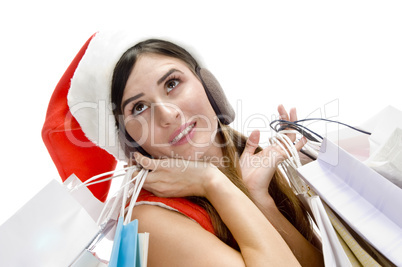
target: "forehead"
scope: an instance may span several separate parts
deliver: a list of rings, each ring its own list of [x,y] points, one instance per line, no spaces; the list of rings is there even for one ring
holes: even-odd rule
[[[135,76],[139,74],[151,74],[151,73],[155,74],[162,73],[167,70],[174,66],[179,67],[181,71],[187,70],[188,68],[187,64],[181,60],[176,58],[158,54],[153,54],[147,53],[139,56],[135,65],[130,75],[130,76]]]

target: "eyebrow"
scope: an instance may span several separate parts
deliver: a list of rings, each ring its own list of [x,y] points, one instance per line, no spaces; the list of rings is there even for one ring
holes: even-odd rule
[[[122,111],[124,111],[125,106],[129,103],[145,95],[143,94],[145,93],[141,93],[139,94],[138,94],[134,96],[129,98],[123,102],[122,107]]]
[[[157,81],[157,85],[160,85],[166,78],[172,74],[172,73],[177,72],[184,73],[179,70],[173,68],[171,69],[167,72]]]
[[[168,77],[173,73],[176,72],[184,73],[183,72],[177,69],[173,68],[167,72],[157,81],[157,85],[159,85]],[[128,103],[129,103],[145,95],[143,94],[145,93],[141,93],[129,98],[123,102],[122,107],[123,112],[125,107]]]

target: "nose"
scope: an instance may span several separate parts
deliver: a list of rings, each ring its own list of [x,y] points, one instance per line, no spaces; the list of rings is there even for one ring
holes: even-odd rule
[[[155,123],[158,123],[160,126],[165,127],[170,125],[177,121],[180,117],[181,111],[179,107],[173,104],[169,103],[155,103],[154,112]]]

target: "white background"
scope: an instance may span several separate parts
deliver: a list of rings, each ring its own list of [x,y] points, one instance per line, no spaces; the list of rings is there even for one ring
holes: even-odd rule
[[[282,103],[288,108],[296,106],[300,119],[317,115],[334,118],[353,125],[359,125],[388,105],[402,109],[400,93],[402,86],[402,4],[398,1],[266,1],[219,1],[215,0],[193,1],[84,1],[80,0],[58,1],[24,1],[9,1],[0,7],[1,47],[0,51],[1,85],[0,95],[1,133],[1,146],[0,225],[52,179],[60,180],[57,171],[41,139],[41,131],[50,97],[58,81],[82,45],[94,32],[107,28],[131,27],[134,35],[145,33],[159,37],[176,37],[195,50],[202,63],[217,77],[238,113],[234,127],[246,134],[253,126],[268,130],[266,118],[273,118],[278,104]],[[324,113],[325,106],[330,108]]]

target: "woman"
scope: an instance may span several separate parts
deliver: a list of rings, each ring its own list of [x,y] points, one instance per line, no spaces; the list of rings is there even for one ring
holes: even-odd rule
[[[139,204],[163,203],[159,205],[137,205],[134,209],[132,219],[139,219],[139,232],[150,232],[149,266],[290,266],[294,265],[323,266],[322,254],[312,243],[312,230],[304,209],[285,181],[275,172],[277,164],[283,160],[282,150],[274,146],[262,149],[258,147],[259,131],[254,131],[248,139],[227,126],[211,104],[207,94],[198,63],[186,50],[170,42],[151,39],[134,45],[124,53],[115,67],[112,82],[112,105],[121,143],[128,158],[134,156],[133,162],[151,170],[143,187],[150,193],[144,192],[139,200]],[[289,116],[281,105],[278,109],[282,119],[296,120],[296,111],[292,109]],[[208,220],[197,220],[197,214],[206,214]],[[191,207],[192,218],[182,205]],[[295,145],[298,150],[304,145],[303,140]],[[213,226],[208,229],[208,221]]]

